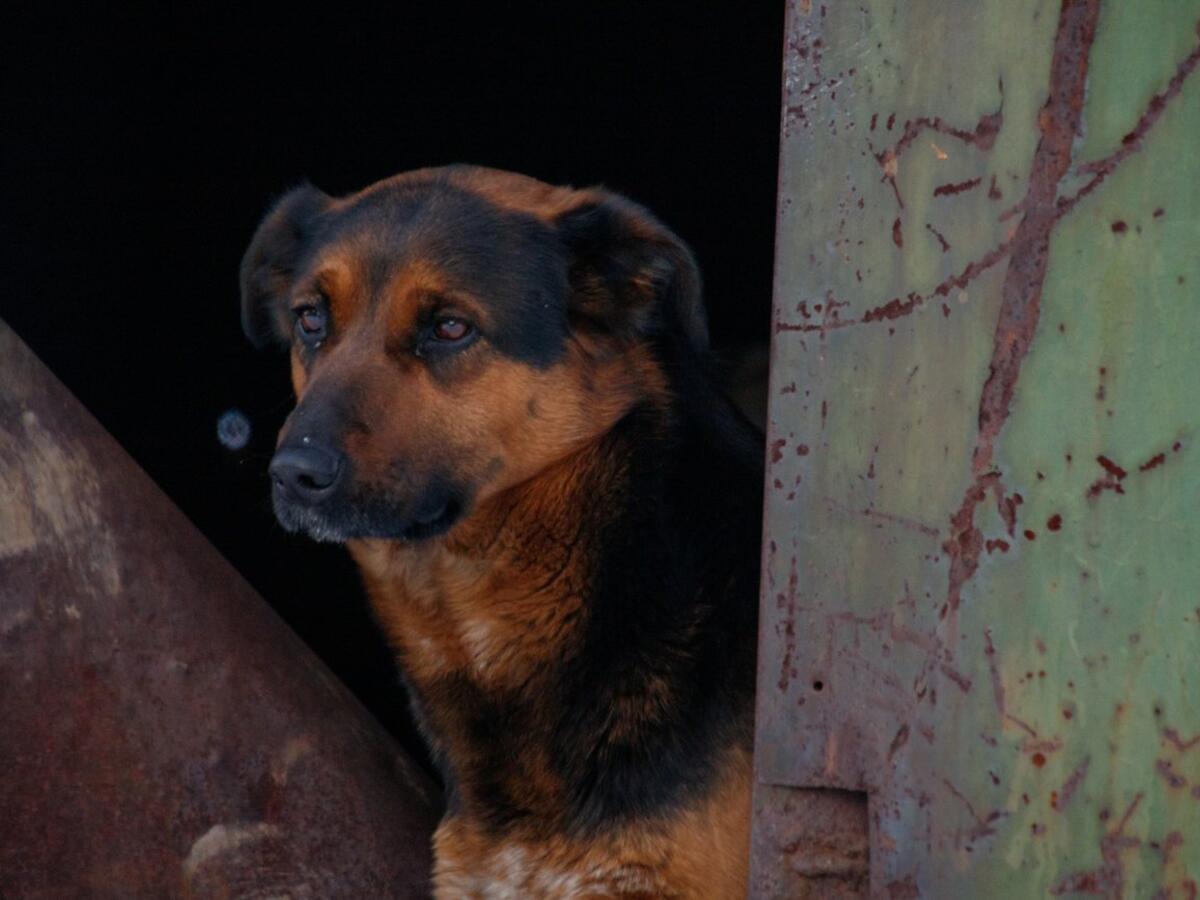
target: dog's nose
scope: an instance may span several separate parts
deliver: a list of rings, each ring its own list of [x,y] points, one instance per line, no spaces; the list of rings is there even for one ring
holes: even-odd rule
[[[334,493],[345,468],[340,455],[330,450],[311,444],[283,446],[276,452],[268,469],[275,484],[303,502],[312,505],[322,502]]]

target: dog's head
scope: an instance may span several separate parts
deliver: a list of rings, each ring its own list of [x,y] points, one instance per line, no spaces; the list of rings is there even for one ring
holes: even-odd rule
[[[283,526],[327,541],[367,538],[419,539],[443,533],[476,504],[535,475],[600,436],[634,405],[666,390],[658,347],[672,341],[691,352],[704,349],[707,339],[699,279],[691,254],[679,239],[644,210],[610,191],[557,188],[515,174],[467,167],[415,171],[386,180],[349,197],[334,199],[306,184],[281,197],[259,227],[241,265],[242,323],[252,341],[289,346],[297,405],[282,429],[271,468],[276,513]]]

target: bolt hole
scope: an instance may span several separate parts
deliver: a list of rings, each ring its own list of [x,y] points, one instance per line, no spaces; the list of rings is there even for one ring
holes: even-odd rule
[[[818,679],[813,681],[812,686],[814,691],[822,691],[824,687],[824,682]]]

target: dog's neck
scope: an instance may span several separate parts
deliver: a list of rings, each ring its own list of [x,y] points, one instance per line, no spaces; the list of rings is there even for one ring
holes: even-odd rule
[[[426,738],[447,779],[452,814],[497,826],[516,819],[530,823],[610,821],[710,783],[722,763],[701,748],[748,748],[752,691],[757,508],[751,500],[743,511],[728,498],[740,498],[757,484],[757,474],[740,472],[704,433],[661,427],[669,410],[633,412],[606,434],[531,480],[482,504],[444,538],[413,545],[363,540],[350,545],[376,612],[400,658]],[[732,529],[728,537],[713,538],[712,521]]]

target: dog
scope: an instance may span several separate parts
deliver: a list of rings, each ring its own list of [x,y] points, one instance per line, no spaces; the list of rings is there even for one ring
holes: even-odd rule
[[[305,183],[278,199],[256,231],[241,266],[242,322],[251,341],[288,347],[297,404],[282,428],[269,470],[277,519],[287,529],[346,546],[360,569],[376,617],[394,647],[417,721],[445,782],[446,811],[434,837],[434,890],[437,897],[739,897],[747,886],[763,461],[762,439],[715,386],[698,267],[685,244],[645,209],[612,191],[552,186],[525,176],[477,167],[455,166],[404,173],[337,200]]]

